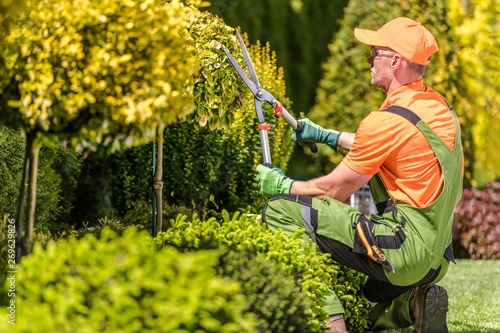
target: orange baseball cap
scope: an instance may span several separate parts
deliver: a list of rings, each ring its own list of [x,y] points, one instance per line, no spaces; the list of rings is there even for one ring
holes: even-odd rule
[[[430,31],[425,28],[422,24],[406,17],[398,17],[388,22],[377,31],[355,28],[354,33],[357,40],[364,44],[374,46],[387,47],[398,53],[411,62],[423,65],[427,65],[430,61],[430,57],[439,49],[436,41]]]

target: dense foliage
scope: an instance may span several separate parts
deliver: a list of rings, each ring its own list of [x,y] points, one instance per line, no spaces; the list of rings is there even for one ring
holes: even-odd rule
[[[32,255],[25,258],[17,268],[16,281],[16,317],[15,326],[9,324],[7,320],[0,321],[0,331],[5,332],[13,328],[18,332],[203,332],[221,333],[254,332],[255,317],[250,313],[239,283],[235,280],[216,274],[220,256],[214,249],[182,254],[170,247],[165,247],[160,250],[152,249],[150,237],[145,233],[138,233],[130,228],[120,236],[105,228],[99,238],[89,234],[78,240],[74,238],[47,243],[45,250],[38,243]],[[9,309],[4,298],[0,312],[5,319]],[[2,298],[7,296],[2,292]]]
[[[289,275],[285,270],[276,263],[267,259],[263,254],[254,251],[246,250],[241,251],[228,250],[220,256],[220,264],[217,269],[222,275],[232,278],[240,283],[248,305],[248,310],[256,316],[257,322],[255,331],[260,333],[289,332],[301,333],[311,331],[309,322],[311,315],[310,307],[311,301],[295,282],[293,276]]]
[[[344,303],[348,322],[352,330],[361,331],[367,326],[366,313],[368,305],[359,293],[360,284],[364,279],[362,275],[332,262],[327,255],[317,252],[310,242],[305,248],[300,232],[290,236],[268,230],[253,216],[224,213],[222,219],[201,221],[195,215],[192,222],[186,222],[186,216],[179,215],[176,220],[172,220],[171,232],[162,233],[154,240],[149,235],[124,226],[117,220],[104,220],[99,228],[84,228],[66,235],[55,242],[46,237],[38,239],[33,253],[25,258],[16,269],[16,329],[22,332],[68,332],[78,327],[77,332],[125,329],[129,332],[172,332],[176,329],[204,332],[320,332],[327,315],[321,310],[322,298],[328,288],[333,288]],[[0,300],[2,314],[8,312],[6,293],[2,292]],[[4,329],[10,327],[5,320],[0,325]],[[43,315],[44,321],[36,320]]]
[[[262,161],[262,157],[253,96],[235,71],[220,46],[224,43],[244,66],[244,61],[232,29],[228,28],[220,19],[207,12],[193,16],[190,31],[200,60],[200,66],[195,86],[195,96],[196,110],[187,120],[167,126],[164,133],[164,149],[163,198],[168,206],[185,207],[200,211],[211,209],[220,211],[222,208],[233,211],[249,205],[259,207],[265,202],[256,185],[254,167]],[[76,216],[93,220],[105,214],[123,217],[128,210],[149,200],[151,189],[151,180],[153,154],[151,145],[145,145],[104,157],[92,154],[84,163],[82,174],[83,187],[79,194],[82,203],[87,203]],[[290,111],[282,69],[276,67],[276,58],[269,45],[262,46],[258,43],[247,46],[261,85],[271,92]],[[274,117],[272,108],[266,104],[263,109],[267,121],[272,127],[269,133],[270,148],[273,164],[285,170],[293,148],[288,124],[282,119]],[[101,189],[88,193],[88,186]],[[98,204],[95,210],[89,211],[86,207]],[[96,215],[88,217],[89,212]]]
[[[500,65],[500,50],[498,42],[500,35],[500,31],[497,26],[497,22],[500,15],[500,3],[494,0],[470,0],[466,2],[458,0],[451,0],[449,4],[449,16],[452,23],[453,32],[457,39],[457,44],[461,46],[458,53],[463,74],[458,77],[468,89],[460,91],[460,98],[457,109],[462,109],[463,116],[467,115],[469,119],[468,127],[463,127],[463,131],[469,131],[473,142],[474,166],[474,177],[472,184],[477,187],[482,187],[500,174],[500,159],[494,158],[500,149],[500,138],[497,134],[500,130],[500,97],[498,93],[500,85],[500,73],[497,69]]]
[[[500,259],[500,245],[499,241],[500,237],[500,182],[489,182],[485,188],[481,189],[472,188],[464,190],[462,199],[455,212],[455,219],[453,229],[453,238],[455,245],[455,250],[457,257],[476,259]]]
[[[192,45],[187,38],[187,22],[181,5],[158,6],[153,0],[142,1],[94,0],[64,1],[27,0],[25,10],[14,16],[9,34],[5,35],[0,54],[5,63],[0,72],[2,122],[14,127],[21,127],[26,132],[43,133],[44,143],[67,140],[75,146],[90,147],[100,144],[114,149],[152,140],[155,133],[155,126],[160,123],[172,123],[192,112],[194,108],[192,103],[186,103],[193,92],[192,74],[197,65]]]
[[[308,310],[309,332],[321,332],[327,316],[322,307],[324,303],[324,298],[329,288],[333,289],[343,303],[345,310],[346,321],[351,330],[362,331],[368,327],[367,320],[368,303],[360,294],[361,286],[365,279],[364,275],[333,262],[328,255],[318,251],[312,242],[306,243],[302,233],[298,232],[290,236],[281,231],[274,232],[266,227],[256,215],[236,213],[232,215],[224,211],[219,219],[214,217],[202,221],[198,216],[193,215],[190,221],[184,216],[180,215],[174,220],[170,220],[170,224],[165,232],[159,233],[155,240],[159,246],[172,245],[180,249],[199,249],[211,244],[222,245],[236,251],[249,251],[253,253],[262,253],[268,259],[277,263],[286,269],[288,275],[294,277],[301,290],[310,298],[311,305]],[[287,316],[293,314],[289,312]]]

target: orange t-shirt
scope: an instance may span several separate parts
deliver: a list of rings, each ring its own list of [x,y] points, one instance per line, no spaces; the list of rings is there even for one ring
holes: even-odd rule
[[[439,195],[443,186],[444,179],[437,159],[424,135],[418,128],[403,117],[388,112],[374,111],[369,114],[360,124],[357,130],[353,146],[343,161],[351,169],[361,174],[372,175],[379,173],[390,194],[395,201],[404,203],[417,207],[425,207],[432,203]],[[441,139],[452,151],[455,143],[455,128],[452,114],[442,96],[420,80],[401,87],[392,92],[385,100],[380,109],[383,110],[392,105],[408,108],[420,117]]]

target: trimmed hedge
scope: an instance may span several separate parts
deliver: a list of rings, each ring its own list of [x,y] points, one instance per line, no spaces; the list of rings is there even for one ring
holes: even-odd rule
[[[284,269],[268,259],[262,254],[247,250],[237,251],[227,250],[220,258],[220,264],[218,270],[222,276],[226,276],[239,282],[242,287],[242,292],[245,296],[249,311],[257,317],[256,332],[263,333],[285,332],[292,333],[310,332],[309,320],[311,316],[309,309],[312,303],[305,293],[301,292],[300,287],[296,285],[292,276],[288,275]]]
[[[146,232],[139,233],[133,228],[129,228],[120,236],[106,227],[100,235],[100,240],[90,233],[81,239],[73,238],[56,242],[50,241],[45,249],[37,242],[32,254],[24,258],[17,268],[15,301],[16,309],[15,327],[4,320],[0,321],[0,331],[4,332],[14,328],[16,332],[164,332],[178,333],[193,332],[231,333],[242,332],[255,332],[256,319],[249,311],[239,283],[233,279],[219,275],[216,268],[219,264],[220,253],[215,250],[202,250],[192,253],[180,253],[170,246],[157,250],[151,246],[151,238]],[[7,300],[3,299],[0,313],[3,318],[7,318]],[[1,297],[7,297],[3,291]]]
[[[500,237],[500,182],[491,182],[483,189],[470,188],[464,190],[462,199],[458,205],[455,214],[455,219],[453,229],[453,236],[455,255],[460,258],[483,259],[500,259],[500,245],[499,241]]]
[[[211,244],[219,244],[238,251],[250,251],[254,253],[262,253],[268,259],[286,269],[288,275],[293,276],[297,285],[310,298],[311,306],[304,313],[308,314],[309,328],[306,332],[323,332],[323,326],[328,316],[323,309],[324,299],[329,288],[335,291],[344,305],[346,321],[349,329],[353,331],[363,331],[368,328],[367,314],[369,305],[365,298],[360,295],[361,286],[365,279],[364,275],[341,265],[335,262],[326,254],[318,252],[312,242],[304,243],[303,232],[297,232],[290,236],[280,231],[274,232],[266,227],[256,215],[236,213],[232,215],[224,210],[219,218],[213,217],[203,221],[195,214],[191,217],[191,221],[187,221],[186,216],[180,215],[175,219],[171,219],[167,230],[158,234],[154,240],[159,248],[166,245],[172,245],[180,249],[191,250],[204,248]]]

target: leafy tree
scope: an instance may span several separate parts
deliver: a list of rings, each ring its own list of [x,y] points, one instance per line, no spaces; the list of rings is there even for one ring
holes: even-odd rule
[[[157,126],[173,123],[192,112],[193,73],[196,66],[196,58],[186,30],[187,23],[183,7],[175,1],[165,6],[159,6],[152,0],[143,1],[95,0],[68,1],[60,0],[26,0],[26,10],[13,17],[10,33],[3,36],[5,42],[2,46],[1,57],[6,66],[0,68],[1,122],[15,128],[21,128],[26,135],[26,153],[17,223],[19,231],[24,218],[24,185],[29,178],[27,227],[23,246],[26,253],[31,250],[35,207],[35,198],[38,156],[41,145],[65,140],[79,149],[92,148],[99,145],[115,150],[121,147],[150,141],[154,138]]]
[[[480,186],[500,175],[500,160],[496,157],[500,148],[500,139],[497,134],[500,130],[500,98],[498,94],[500,87],[500,74],[498,70],[500,63],[500,48],[498,42],[500,35],[497,22],[500,14],[500,4],[496,1],[461,1],[455,0],[450,2],[450,16],[453,22],[453,31],[460,46],[458,53],[464,72],[461,79],[468,90],[468,94],[460,96],[460,105],[464,104],[468,107],[465,111],[471,119],[471,127],[462,129],[470,132],[474,146],[474,163],[473,167],[474,173],[473,185]]]
[[[253,96],[234,69],[219,45],[225,44],[243,66],[244,62],[233,28],[228,27],[221,19],[205,11],[193,21],[190,31],[197,50],[200,65],[194,90],[196,110],[187,120],[167,126],[164,135],[164,206],[171,209],[182,207],[198,211],[229,209],[234,210],[250,205],[259,207],[265,202],[255,183],[255,166],[262,161],[261,148],[254,105]],[[100,208],[92,210],[123,216],[131,209],[149,200],[151,185],[150,180],[152,155],[150,146],[146,145],[115,153],[107,159],[94,155],[85,162],[82,174],[81,209],[78,216],[88,216],[89,210],[83,201]],[[290,112],[282,68],[277,68],[275,53],[271,51],[269,44],[262,46],[258,43],[247,47],[255,66],[261,85],[270,91]],[[271,106],[263,105],[266,121],[273,127],[269,133],[272,162],[285,170],[294,145],[291,141],[289,127],[283,119],[275,119]],[[95,221],[101,215],[90,218]],[[89,186],[97,189],[88,191]]]
[[[455,108],[462,124],[462,137],[466,159],[466,182],[473,180],[474,150],[474,143],[468,130],[472,120],[469,112],[472,105],[466,100],[470,93],[462,78],[465,73],[458,56],[459,46],[454,36],[448,14],[447,1],[437,0],[424,2],[404,0],[395,0],[380,2],[364,2],[357,0],[351,0],[346,10],[342,27],[329,47],[331,51],[330,57],[324,65],[324,76],[317,91],[317,102],[310,114],[310,118],[326,127],[335,128],[342,130],[355,131],[362,118],[381,104],[384,98],[383,91],[373,88],[370,84],[370,75],[368,62],[369,48],[355,40],[353,33],[354,27],[360,27],[377,30],[384,23],[398,16],[410,17],[426,26],[436,38],[440,49],[433,58],[424,77],[424,81],[445,96]],[[340,161],[341,156],[332,154],[331,150],[324,148],[316,158],[321,169],[308,170],[312,174],[327,172]]]

